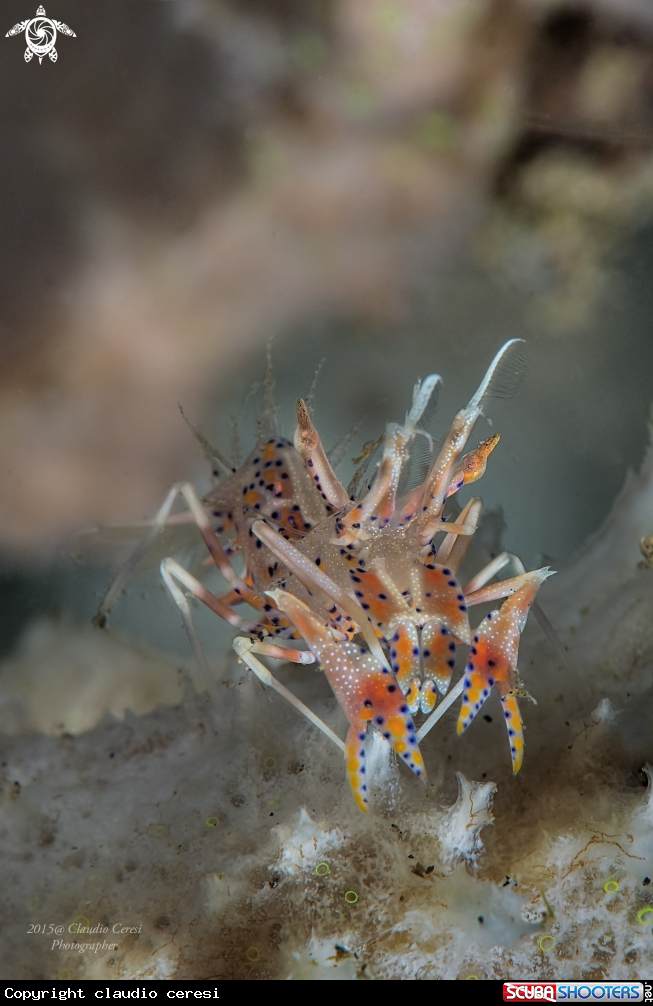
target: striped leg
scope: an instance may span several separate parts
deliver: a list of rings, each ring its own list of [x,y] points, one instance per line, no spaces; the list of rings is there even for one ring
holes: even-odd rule
[[[348,570],[356,598],[388,641],[392,669],[396,675],[398,684],[405,695],[411,713],[417,712],[420,707],[420,697],[421,685],[419,676],[420,656],[419,642],[414,613],[388,573],[382,560],[374,560],[369,570],[365,568],[364,562],[359,559],[359,565]]]
[[[523,762],[524,741],[522,720],[516,698],[512,692],[508,692],[501,696],[503,713],[509,740],[514,774],[518,773]]]
[[[366,776],[366,757],[365,752],[366,724],[363,720],[350,725],[346,739],[346,749],[345,753],[347,776],[355,801],[360,810],[367,812],[367,806],[368,802]]]
[[[347,772],[358,806],[365,810],[362,776],[363,724],[371,722],[416,775],[425,779],[424,764],[419,750],[415,729],[407,703],[392,673],[380,664],[368,650],[350,641],[336,641],[329,629],[309,607],[291,594],[281,590],[275,590],[270,592],[278,607],[288,615],[316,656],[351,726],[347,743]]]
[[[434,707],[437,696],[436,688],[444,695],[448,689],[455,663],[456,644],[463,642],[470,642],[471,638],[465,598],[450,567],[432,563],[415,563],[411,573],[411,586],[415,609],[415,617],[421,621],[421,653],[424,678],[420,700],[420,707],[423,713],[429,713]]]
[[[550,573],[547,568],[523,575],[524,582],[506,599],[501,609],[490,612],[482,622],[473,638],[463,684],[463,697],[457,728],[459,734],[466,730],[481,709],[492,688],[496,686],[501,698],[509,737],[514,772],[520,771],[523,755],[523,729],[515,694],[519,640],[527,619],[528,613],[541,584]]]

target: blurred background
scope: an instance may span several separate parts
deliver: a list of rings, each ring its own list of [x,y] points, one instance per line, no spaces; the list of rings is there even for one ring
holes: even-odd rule
[[[295,397],[307,394],[321,359],[314,415],[328,447],[362,421],[348,457],[406,411],[415,378],[436,371],[444,377],[435,434],[471,396],[492,356],[507,337],[527,339],[531,368],[519,395],[494,404],[487,415],[503,438],[479,490],[490,512],[485,528],[490,552],[509,546],[529,564],[564,564],[601,525],[627,475],[643,456],[653,384],[653,9],[647,0],[191,0],[47,1],[46,15],[69,24],[77,37],[57,36],[58,61],[24,62],[25,36],[3,37],[13,25],[36,14],[36,0],[4,0],[0,74],[0,544],[1,652],[10,654],[26,625],[44,614],[85,626],[135,534],[83,533],[106,523],[138,521],[155,513],[172,482],[190,478],[204,491],[211,483],[210,467],[178,408],[237,464],[232,421],[238,417],[242,457],[254,446],[256,398],[247,394],[265,370],[266,344],[272,338],[281,428],[291,436]],[[115,618],[125,632],[185,652],[185,641],[153,577],[131,587]],[[165,625],[152,629],[146,612],[165,606]]]

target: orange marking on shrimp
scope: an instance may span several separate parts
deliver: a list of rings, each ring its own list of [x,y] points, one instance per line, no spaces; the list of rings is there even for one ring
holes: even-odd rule
[[[524,746],[522,721],[517,701],[512,692],[501,696],[504,718],[509,739],[514,774],[518,773],[522,765]]]
[[[378,623],[379,627],[389,624],[393,617],[397,615],[397,605],[394,597],[389,594],[384,584],[375,571],[358,567],[350,569],[349,574],[355,596],[364,610],[368,611],[374,620]]]
[[[485,472],[489,455],[497,445],[500,439],[500,434],[496,433],[484,441],[475,449],[463,457],[453,473],[447,495],[451,496],[463,486],[477,481]]]
[[[527,575],[527,581],[503,602],[501,609],[490,612],[478,628],[473,638],[467,667],[465,672],[463,698],[457,729],[459,735],[467,728],[477,714],[489,695],[492,688],[496,687],[501,699],[505,721],[509,739],[514,772],[520,771],[523,755],[523,730],[521,718],[514,690],[515,686],[519,640],[530,607],[542,582],[550,575],[547,567]]]
[[[419,644],[416,626],[405,618],[394,625],[395,630],[389,642],[390,650],[391,665],[401,687],[405,692],[408,682],[419,666]]]
[[[415,728],[404,697],[393,675],[383,667],[367,649],[350,641],[336,642],[324,623],[301,601],[285,591],[277,590],[271,593],[278,607],[291,618],[317,657],[337,698],[351,725],[347,743],[347,757],[363,758],[361,746],[356,757],[352,746],[350,755],[349,740],[354,745],[355,727],[360,728],[367,722],[372,722],[382,735],[395,749],[398,743],[406,746],[397,752],[417,776],[425,778],[423,760],[414,758],[418,751]],[[349,773],[350,783],[359,806],[365,802],[364,792],[358,785],[364,762],[355,773]]]
[[[402,737],[405,732],[405,723],[402,717],[394,716],[389,718],[387,722],[390,733],[395,737]]]

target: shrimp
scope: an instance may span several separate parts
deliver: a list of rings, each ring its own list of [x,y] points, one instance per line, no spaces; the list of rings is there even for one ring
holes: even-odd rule
[[[481,499],[472,498],[453,522],[444,517],[445,502],[465,485],[479,480],[500,438],[496,433],[465,454],[465,446],[489,396],[502,393],[515,376],[514,355],[521,340],[510,340],[498,351],[470,404],[458,412],[424,479],[415,487],[401,491],[414,439],[428,434],[418,425],[441,378],[434,373],[416,384],[405,422],[387,424],[378,471],[361,498],[351,497],[336,475],[303,399],[297,400],[297,427],[293,441],[268,435],[236,471],[226,476],[201,500],[189,483],[172,488],[137,556],[169,518],[174,499],[181,494],[229,591],[218,598],[171,557],[161,561],[161,574],[182,615],[193,650],[210,683],[210,675],[183,587],[242,633],[233,643],[237,654],[266,685],[274,688],[338,745],[345,755],[347,778],[359,809],[369,809],[364,746],[370,729],[377,730],[418,779],[427,778],[419,743],[451,703],[462,694],[458,734],[467,729],[494,687],[503,707],[514,773],[519,772],[523,757],[523,728],[517,700],[520,694],[517,666],[519,639],[542,582],[553,573],[548,567],[527,573],[515,555],[502,553],[462,587],[457,576],[481,516]],[[272,675],[259,656],[306,664],[320,665],[350,725],[344,742]],[[469,608],[504,597],[502,608],[491,611],[474,631],[470,625]],[[451,688],[458,647],[469,648],[464,676]],[[126,567],[101,608],[104,615],[126,579]],[[491,579],[511,561],[517,575],[492,585]],[[255,613],[251,619],[238,614],[234,608],[245,601]],[[280,645],[282,639],[302,639],[306,650]],[[229,559],[238,552],[245,570],[239,575]],[[418,731],[413,719],[418,713],[428,717]]]

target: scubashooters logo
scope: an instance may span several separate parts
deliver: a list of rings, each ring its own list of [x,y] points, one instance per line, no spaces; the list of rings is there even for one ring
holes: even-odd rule
[[[644,1000],[644,986],[649,984],[640,981],[628,982],[608,981],[604,982],[503,982],[503,1000],[509,1002],[526,1001],[573,1002],[586,1001],[595,1002],[607,1000],[614,1000],[635,1002]]]
[[[56,62],[58,55],[55,46],[58,31],[69,36],[76,37],[75,33],[64,23],[46,17],[44,7],[39,5],[34,18],[18,23],[12,27],[5,37],[20,35],[24,30],[27,47],[24,54],[25,61],[28,62],[37,54],[40,63],[46,54],[52,62]]]

